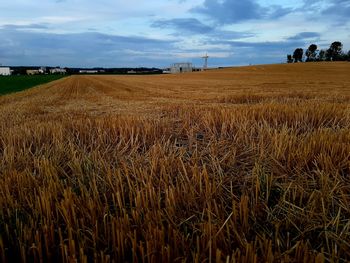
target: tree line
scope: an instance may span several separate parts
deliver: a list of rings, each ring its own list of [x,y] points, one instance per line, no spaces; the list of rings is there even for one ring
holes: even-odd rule
[[[289,54],[287,56],[287,62],[290,63],[303,62],[304,60],[304,54],[305,56],[305,62],[328,61],[350,61],[350,51],[347,52],[347,53],[343,51],[343,46],[341,42],[340,41],[336,41],[331,44],[329,48],[325,50],[324,49],[318,50],[318,46],[316,44],[312,44],[305,50],[305,54],[303,48],[296,48],[294,51],[293,55]]]

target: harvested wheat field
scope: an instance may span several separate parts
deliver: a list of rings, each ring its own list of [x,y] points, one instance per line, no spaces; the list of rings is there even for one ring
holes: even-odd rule
[[[136,76],[72,76],[19,93],[0,97],[0,262],[292,262],[347,262],[350,258],[350,63],[305,63],[300,64],[252,66],[176,75]]]

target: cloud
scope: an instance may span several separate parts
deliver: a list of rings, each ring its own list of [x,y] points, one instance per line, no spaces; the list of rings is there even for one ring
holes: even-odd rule
[[[304,0],[304,6],[300,9],[297,10],[305,13],[309,12],[309,19],[318,19],[324,21],[326,17],[329,24],[330,23],[339,25],[348,22],[348,18],[350,13],[350,0]],[[331,17],[334,20],[328,20]],[[308,11],[312,9],[312,12]]]
[[[221,1],[217,0],[205,0],[202,6],[199,6],[192,9],[192,12],[206,15],[212,19],[216,22],[220,24],[231,24],[249,20],[270,19],[278,18],[287,14],[291,12],[292,9],[274,5],[275,6],[264,7],[254,0],[225,0]]]
[[[315,32],[303,32],[299,33],[293,36],[286,38],[289,40],[299,40],[312,39],[316,39],[320,38],[321,35],[319,33]]]
[[[126,36],[110,35],[92,32],[79,33],[75,34],[58,34],[29,31],[20,31],[7,28],[8,29],[0,29],[0,33],[5,40],[0,45],[0,60],[3,64],[20,65],[39,65],[84,66],[88,67],[101,66],[112,67],[121,66],[139,66],[143,65],[148,66],[156,65],[162,63],[158,53],[171,49],[174,42],[136,36]],[[139,54],[130,54],[129,50],[134,50],[139,52]],[[147,54],[148,60],[142,58],[142,54]]]
[[[257,19],[261,18],[266,11],[265,9],[255,2],[251,0],[247,0],[243,1],[239,0],[226,0],[222,2],[215,0],[205,0],[204,5],[195,8],[191,10],[194,12],[204,14],[210,17],[217,22],[222,24],[226,24],[238,22],[251,19]]]
[[[327,15],[335,17],[339,22],[339,20],[344,21],[348,21],[348,20],[350,13],[350,1],[348,0],[331,0],[330,2],[330,6],[322,11],[322,15]]]
[[[177,19],[171,19],[169,20],[163,19],[155,21],[151,24],[151,27],[156,28],[165,29],[169,29],[174,31],[176,36],[197,34],[206,37],[224,39],[235,39],[248,38],[256,35],[249,32],[241,32],[226,30],[221,30],[214,26],[211,26],[204,24],[197,19],[193,18],[179,18]]]
[[[170,29],[178,30],[182,32],[200,34],[208,33],[212,31],[213,27],[206,25],[202,23],[198,20],[194,18],[175,18],[177,19],[162,20],[158,20],[152,23],[151,26],[155,28]]]
[[[191,62],[200,67],[203,62],[201,57],[207,50],[210,57],[210,66],[218,66],[268,62],[278,62],[284,59],[285,54],[280,44],[264,43],[247,43],[243,41],[234,41],[231,37],[240,37],[248,33],[216,31],[217,37],[205,37],[196,41],[186,38],[171,41],[135,36],[124,36],[104,34],[93,32],[87,32],[76,34],[57,34],[32,31],[21,31],[9,29],[0,29],[0,33],[6,41],[0,42],[0,60],[3,64],[12,65],[37,65],[81,67],[94,67],[98,66],[109,67],[124,67],[155,66],[160,67],[167,66],[175,62]]]
[[[24,25],[16,24],[6,24],[1,26],[2,29],[15,30],[19,30],[36,29],[48,29],[48,25],[44,24],[28,24]]]
[[[285,62],[286,55],[292,53],[296,47],[304,47],[304,42],[299,40],[287,41],[271,41],[257,42],[235,41],[220,41],[221,44],[229,45],[233,54],[231,58],[231,64],[237,64],[244,65],[253,64],[274,63],[278,63]]]
[[[245,48],[246,49],[255,49],[255,50],[263,53],[270,52],[280,52],[285,50],[287,51],[290,49],[294,49],[299,46],[303,46],[304,42],[299,40],[294,40],[296,41],[272,41],[256,42],[234,41],[223,41],[220,43],[225,44],[229,44],[234,49],[238,48],[241,49]]]
[[[212,32],[209,37],[220,40],[225,39],[229,40],[233,40],[249,38],[256,36],[256,34],[251,32],[242,32],[226,30],[216,30]]]
[[[274,19],[282,17],[291,13],[292,11],[293,13],[293,9],[289,8],[285,8],[280,6],[278,6],[275,5],[270,7],[269,12],[267,15],[267,18],[270,19]]]
[[[111,67],[136,66],[166,66],[176,62],[192,62],[199,66],[204,62],[199,58],[207,52],[210,57],[209,62],[210,66],[239,65],[253,63],[276,63],[285,61],[285,57],[299,47],[306,48],[313,42],[323,48],[336,40],[342,41],[345,50],[349,49],[349,26],[350,0],[301,0],[296,2],[288,1],[244,0],[169,0],[165,1],[155,0],[148,3],[105,0],[101,2],[89,0],[76,0],[58,4],[53,0],[45,1],[38,6],[35,0],[0,2],[0,63],[12,65],[52,65],[88,67],[101,66]],[[56,8],[64,4],[66,8]]]

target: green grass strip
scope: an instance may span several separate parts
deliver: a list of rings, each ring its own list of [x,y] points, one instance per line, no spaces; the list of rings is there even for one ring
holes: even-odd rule
[[[29,76],[25,75],[16,75],[12,76],[0,76],[0,95],[3,95],[16,92],[22,91],[33,87],[39,85],[47,83],[65,77],[65,75],[33,75]]]

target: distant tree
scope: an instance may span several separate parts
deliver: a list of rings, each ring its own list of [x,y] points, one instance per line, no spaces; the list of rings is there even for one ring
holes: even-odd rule
[[[13,73],[11,74],[16,75],[27,75],[26,70],[28,69],[25,67],[14,67],[13,69]]]
[[[325,61],[326,59],[326,51],[324,50],[320,50],[317,58],[318,61]]]
[[[336,61],[341,59],[342,52],[342,48],[343,46],[341,42],[337,41],[336,41],[331,44],[329,49],[327,49],[326,54],[326,59],[330,61]]]
[[[293,63],[293,59],[291,54],[288,54],[287,57],[287,63]]]
[[[298,62],[302,62],[303,54],[303,50],[302,48],[299,48],[295,49],[295,50],[293,54],[293,58],[295,63]]]
[[[350,61],[350,49],[347,54],[348,58],[348,61]]]
[[[313,61],[317,60],[316,59],[316,57],[317,45],[315,44],[311,44],[307,50],[305,52],[305,56],[307,57],[306,62]]]
[[[347,61],[348,59],[348,54],[344,52],[342,52],[338,58],[338,61]]]

